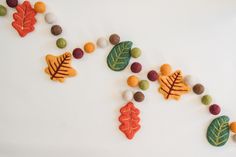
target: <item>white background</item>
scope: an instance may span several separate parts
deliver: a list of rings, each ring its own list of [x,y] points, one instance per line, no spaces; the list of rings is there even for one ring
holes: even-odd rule
[[[105,49],[99,49],[92,54],[86,54],[82,60],[73,60],[73,65],[80,75],[76,77],[67,79],[64,84],[52,82],[44,72],[46,65],[44,58],[49,53],[58,55],[66,51],[70,51],[77,47],[82,47],[86,41],[93,41],[102,36],[109,37],[109,34],[116,32],[120,35],[122,40],[130,40],[134,42],[134,46],[140,47],[143,51],[142,57],[137,60],[141,62],[144,70],[138,77],[145,79],[148,71],[152,69],[157,70],[162,63],[170,63],[174,69],[181,69],[186,74],[191,74],[197,77],[207,88],[206,92],[214,96],[214,103],[220,104],[222,108],[222,114],[228,115],[232,121],[236,119],[236,101],[235,97],[236,81],[236,0],[114,0],[45,0],[48,10],[56,14],[64,30],[62,37],[66,38],[69,44],[65,50],[59,50],[55,45],[56,38],[50,34],[50,26],[44,22],[43,15],[37,14],[37,22],[35,31],[22,39],[11,26],[13,9],[9,9],[8,16],[0,18],[0,70],[1,74],[0,81],[0,157],[85,157],[142,157],[146,156],[150,157],[159,156],[171,157],[175,156],[188,157],[206,156],[210,157],[235,156],[236,152],[236,143],[230,138],[227,144],[220,148],[212,147],[205,138],[207,127],[215,116],[209,115],[208,108],[200,104],[200,97],[193,94],[187,94],[179,101],[165,101],[157,91],[158,83],[151,83],[150,89],[145,93],[146,99],[144,103],[134,103],[141,111],[141,129],[132,141],[127,140],[123,134],[118,130],[119,122],[118,123],[119,110],[125,103],[121,97],[122,91],[129,88],[126,84],[126,79],[131,73],[128,67],[124,72],[113,72],[106,66],[106,58],[112,46]],[[0,0],[1,3],[5,4],[5,0]]]

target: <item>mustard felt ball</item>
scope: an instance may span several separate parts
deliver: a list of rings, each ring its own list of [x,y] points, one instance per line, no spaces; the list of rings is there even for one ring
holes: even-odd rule
[[[35,12],[40,13],[44,13],[46,10],[46,6],[44,2],[39,1],[34,4],[34,8]]]
[[[236,122],[232,122],[230,125],[230,130],[234,133],[236,133]]]
[[[168,64],[164,64],[160,67],[160,71],[162,75],[169,75],[171,73],[172,69],[170,65]]]
[[[137,77],[133,75],[131,76],[129,76],[127,80],[127,84],[131,87],[135,87],[138,86],[139,82],[139,81],[138,77]]]

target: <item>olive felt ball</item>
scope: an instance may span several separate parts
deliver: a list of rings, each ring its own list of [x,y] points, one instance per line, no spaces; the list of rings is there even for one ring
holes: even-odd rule
[[[205,105],[210,105],[212,101],[212,97],[209,95],[205,95],[201,98],[201,102]]]
[[[131,55],[133,58],[137,58],[141,56],[141,53],[142,55],[141,49],[137,48],[133,48],[131,51]]]
[[[61,49],[65,48],[67,45],[67,41],[63,38],[59,38],[56,42],[57,47]]]
[[[2,5],[0,5],[0,16],[5,16],[7,14],[7,10],[6,7],[5,7]]]
[[[147,90],[149,87],[149,82],[146,80],[141,80],[139,83],[139,88],[143,90]]]

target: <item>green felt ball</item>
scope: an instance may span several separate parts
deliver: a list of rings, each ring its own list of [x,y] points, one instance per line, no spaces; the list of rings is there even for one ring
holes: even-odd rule
[[[146,80],[141,80],[139,83],[139,88],[143,90],[147,90],[149,87],[149,82]]]
[[[7,14],[7,10],[6,7],[5,7],[2,5],[0,5],[0,16],[5,16]]]
[[[133,48],[131,51],[131,55],[133,58],[137,58],[140,57],[142,52],[141,51],[139,48]]]
[[[63,38],[59,38],[56,42],[57,47],[62,49],[66,47],[67,45],[67,41]]]
[[[212,101],[212,97],[209,95],[204,95],[201,100],[201,102],[205,105],[210,105]]]

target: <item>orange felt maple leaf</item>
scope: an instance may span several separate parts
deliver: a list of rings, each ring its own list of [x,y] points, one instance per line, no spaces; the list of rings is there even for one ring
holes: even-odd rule
[[[50,79],[55,81],[64,82],[65,78],[68,77],[75,76],[76,74],[76,70],[74,70],[71,66],[71,60],[72,58],[71,53],[67,52],[59,56],[47,55],[46,57],[46,61],[48,65],[48,66],[45,70],[46,73],[50,75]]]
[[[22,37],[26,36],[26,35],[34,30],[34,25],[36,22],[36,21],[35,17],[36,13],[32,7],[29,1],[24,1],[23,4],[17,6],[16,8],[17,12],[13,14],[14,22],[12,22],[12,26],[16,29],[20,36]]]
[[[139,130],[141,126],[139,125],[140,119],[138,116],[139,116],[140,112],[137,108],[135,108],[134,104],[131,102],[130,102],[123,107],[120,110],[121,116],[120,114],[119,120],[121,123],[120,127],[119,128],[126,136],[128,139],[132,139],[137,131]]]
[[[164,75],[159,77],[159,81],[160,85],[159,92],[163,95],[165,99],[169,99],[173,98],[174,99],[179,100],[181,96],[182,95],[188,92],[190,89],[187,84],[184,83],[183,79],[182,72],[178,70],[174,73],[168,76],[164,76]]]

